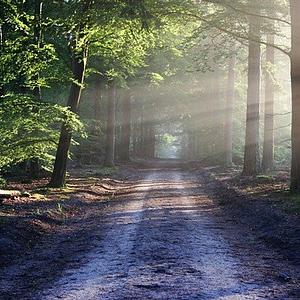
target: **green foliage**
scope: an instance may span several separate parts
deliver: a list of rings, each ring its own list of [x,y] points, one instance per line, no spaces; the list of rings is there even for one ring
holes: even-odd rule
[[[1,177],[0,178],[0,188],[4,188],[6,185],[7,184],[5,179]]]
[[[38,102],[31,97],[24,95],[16,95],[10,94],[0,99],[0,106],[0,170],[4,168],[27,160],[33,158],[39,158],[44,165],[48,166],[53,159],[52,153],[56,148],[59,136],[60,123],[66,119],[71,129],[82,134],[84,133],[83,126],[76,115],[72,113],[65,107],[44,102]]]

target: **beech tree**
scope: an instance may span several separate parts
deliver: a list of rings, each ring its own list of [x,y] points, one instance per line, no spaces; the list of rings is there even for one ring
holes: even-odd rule
[[[292,94],[292,155],[291,178],[291,191],[293,192],[300,193],[300,50],[300,20],[298,16],[300,9],[300,2],[296,0],[290,0],[291,24],[292,41],[291,52],[291,72]]]
[[[243,175],[255,175],[259,173],[260,169],[259,129],[260,107],[260,75],[261,71],[260,66],[261,46],[259,42],[260,38],[260,20],[252,16],[249,16],[249,34],[248,79],[247,102],[246,132],[245,143]]]
[[[73,113],[77,113],[82,89],[84,83],[88,54],[88,43],[84,40],[86,37],[85,29],[86,31],[89,21],[89,12],[93,1],[87,0],[81,3],[80,10],[84,17],[79,17],[78,21],[72,31],[69,35],[69,48],[71,55],[71,61],[73,81],[71,85],[67,105]],[[53,171],[49,186],[54,187],[60,187],[65,184],[65,180],[67,164],[68,154],[72,136],[71,129],[65,121],[62,126]]]
[[[114,167],[115,147],[115,117],[116,95],[116,85],[115,80],[110,80],[108,83],[108,97],[107,114],[106,135],[106,148],[105,155],[104,166],[109,167]]]
[[[120,160],[123,161],[129,161],[130,157],[130,148],[131,126],[131,93],[130,88],[126,89],[123,96],[121,100],[121,108],[122,116],[121,125],[121,129]]]
[[[267,41],[269,45],[266,48],[266,59],[265,92],[265,98],[264,121],[264,138],[263,149],[262,168],[263,172],[267,173],[273,169],[274,159],[274,80],[270,69],[274,66],[275,59],[274,55],[276,50],[271,46],[275,43],[273,34],[267,34]]]
[[[228,67],[227,90],[226,98],[225,119],[225,134],[224,138],[225,146],[225,162],[226,166],[231,166],[233,161],[233,111],[235,103],[235,74],[236,56],[235,49],[233,49],[233,52],[229,58]]]
[[[117,26],[121,23],[128,33],[132,27],[141,28],[147,24],[147,20],[151,19],[151,13],[145,15],[147,8],[144,3],[135,3],[123,1],[103,2],[85,1],[65,3],[67,12],[72,13],[75,9],[75,13],[66,24],[68,31],[67,35],[69,48],[71,55],[71,59],[72,81],[67,104],[72,112],[77,113],[79,105],[81,93],[84,83],[86,69],[88,61],[88,54],[91,50],[95,56],[99,52],[104,52],[101,57],[103,61],[108,57],[112,57],[114,54],[119,55],[128,49],[127,47],[115,48],[109,46],[114,45],[118,45],[118,41],[107,35],[108,31],[114,36],[122,31]],[[72,136],[72,132],[66,122],[62,127],[52,175],[49,185],[52,187],[60,187],[65,184],[65,180],[68,156]],[[112,79],[119,76],[120,69],[115,70],[111,65],[114,65],[114,60],[109,60],[105,70],[109,79]],[[107,17],[106,11],[107,7],[111,7],[111,16]],[[129,41],[120,35],[122,44]],[[124,56],[123,61],[129,56]],[[130,65],[130,60],[125,62]]]

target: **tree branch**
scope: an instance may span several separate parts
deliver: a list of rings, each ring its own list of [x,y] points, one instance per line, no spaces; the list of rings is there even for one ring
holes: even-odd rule
[[[267,19],[284,23],[290,26],[291,26],[291,23],[288,21],[275,17],[253,13],[239,9],[227,3],[222,2],[218,0],[203,0],[210,3],[214,3],[220,5],[224,7],[227,7],[239,13],[245,14],[246,15],[253,16],[261,18]]]

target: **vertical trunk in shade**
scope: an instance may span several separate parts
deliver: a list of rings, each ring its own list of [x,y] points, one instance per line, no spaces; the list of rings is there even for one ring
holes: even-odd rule
[[[82,45],[81,50],[82,51],[78,51],[76,44],[85,34],[84,30],[86,19],[78,25],[78,35],[77,39],[72,40],[70,44],[71,59],[72,69],[72,73],[74,81],[71,84],[68,100],[67,104],[71,112],[78,113],[80,98],[81,98],[82,86],[84,82],[86,66],[88,57],[88,45]],[[68,122],[64,122],[62,126],[53,170],[52,175],[49,186],[54,187],[61,187],[65,185],[65,181],[67,164],[69,150],[71,142],[72,132],[67,123]],[[83,2],[83,8],[82,10],[83,14],[89,10],[93,1],[87,0]]]
[[[266,173],[273,169],[274,155],[274,86],[272,78],[270,71],[267,70],[265,80],[265,105],[264,128],[264,132],[263,153],[262,166],[262,170]],[[266,53],[266,60],[267,68],[274,65],[274,48],[271,46],[267,46]],[[274,34],[268,34],[267,41],[270,45],[274,44]]]
[[[107,114],[106,139],[106,142],[104,166],[109,167],[114,167],[114,163],[115,143],[115,119],[116,87],[115,82],[114,80],[110,80],[108,84],[108,93]]]
[[[129,161],[130,157],[130,145],[131,125],[131,96],[130,91],[131,90],[127,89],[123,98],[122,101],[121,108],[122,106],[122,114],[121,135],[120,160],[123,161]]]
[[[49,184],[52,187],[60,187],[64,186],[65,182],[67,162],[70,145],[71,141],[72,133],[67,123],[63,123],[61,130],[55,161],[54,168],[52,175],[51,180]],[[85,51],[80,55],[74,54],[72,58],[72,68],[73,76],[76,81],[80,83],[80,86],[75,82],[71,84],[68,101],[67,105],[73,113],[77,113],[79,105],[82,89],[82,85],[84,81],[85,72],[87,57],[87,51]]]
[[[260,99],[260,58],[261,52],[260,43],[255,40],[260,40],[260,26],[258,18],[249,15],[249,43],[248,66],[248,80],[247,101],[246,132],[244,156],[244,162],[243,175],[249,176],[253,176],[259,173],[260,169],[259,137],[259,121],[260,113],[259,115]]]
[[[233,162],[233,111],[235,100],[235,72],[236,56],[235,49],[229,59],[228,69],[227,88],[226,100],[225,117],[225,132],[224,136],[225,164],[227,166],[231,166]]]
[[[97,129],[100,124],[101,120],[101,106],[103,98],[103,78],[100,76],[98,76],[96,80],[95,94],[94,97],[94,134],[97,134]]]
[[[296,193],[300,193],[300,50],[300,20],[299,16],[300,10],[300,0],[290,0],[291,10],[291,21],[292,37],[291,60],[291,72],[292,94],[292,155],[291,178],[291,191]]]

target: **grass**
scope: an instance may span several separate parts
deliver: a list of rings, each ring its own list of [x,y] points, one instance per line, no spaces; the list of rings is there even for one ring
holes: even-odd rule
[[[118,169],[118,167],[104,167],[102,168],[95,173],[96,176],[106,176],[113,175]]]
[[[63,188],[49,188],[47,187],[35,189],[32,194],[32,196],[35,200],[40,201],[46,200],[48,196],[52,195],[53,196],[54,195],[56,199],[61,200],[65,200],[69,198],[69,194],[76,192],[74,188],[70,186],[67,186]]]
[[[261,182],[270,182],[274,181],[274,179],[273,175],[268,175],[260,174],[262,175],[257,175],[256,178],[257,179]]]
[[[55,207],[46,209],[38,208],[33,212],[33,215],[38,216],[47,215],[51,217],[54,215],[58,215],[63,218],[65,218],[67,211],[65,207],[64,207],[62,203],[57,203]]]

